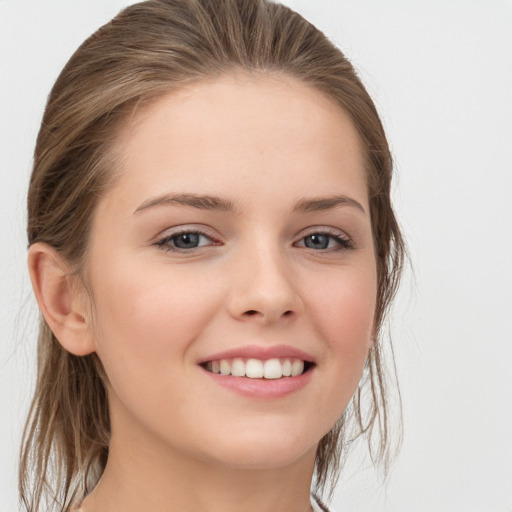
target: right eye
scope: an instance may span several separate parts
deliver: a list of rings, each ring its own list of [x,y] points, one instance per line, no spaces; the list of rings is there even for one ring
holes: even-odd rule
[[[210,237],[199,231],[183,231],[178,233],[174,233],[166,236],[157,242],[155,244],[165,250],[174,251],[184,251],[196,249],[205,246],[210,245],[214,243]]]

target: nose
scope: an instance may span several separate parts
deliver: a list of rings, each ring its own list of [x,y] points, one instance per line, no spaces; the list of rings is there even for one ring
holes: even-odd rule
[[[231,315],[238,320],[258,322],[264,324],[269,324],[286,321],[298,316],[303,311],[303,303],[298,288],[298,283],[293,271],[291,263],[285,255],[276,250],[271,249],[267,246],[244,252],[233,266],[233,278],[230,295],[228,301],[228,308]]]

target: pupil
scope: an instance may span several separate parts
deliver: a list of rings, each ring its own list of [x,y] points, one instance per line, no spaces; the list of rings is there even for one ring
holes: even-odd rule
[[[308,248],[323,249],[327,249],[329,242],[329,236],[325,235],[317,234],[313,234],[315,235],[310,235],[306,237],[305,244]]]
[[[194,248],[198,246],[199,240],[199,235],[195,233],[185,233],[175,237],[174,242],[175,246],[179,248]]]

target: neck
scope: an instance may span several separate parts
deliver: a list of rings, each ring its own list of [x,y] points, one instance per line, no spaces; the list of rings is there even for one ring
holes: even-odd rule
[[[285,466],[276,468],[246,468],[234,467],[210,461],[200,460],[156,446],[120,443],[112,436],[109,459],[100,483],[84,501],[82,508],[83,512],[112,512],[120,510],[124,512],[138,512],[143,509],[158,512],[183,512],[203,510],[214,512],[304,512],[311,511],[309,493],[314,466],[315,450],[311,450],[298,460]]]

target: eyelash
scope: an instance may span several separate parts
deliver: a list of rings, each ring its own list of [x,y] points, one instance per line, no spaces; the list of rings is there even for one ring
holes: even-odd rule
[[[214,243],[209,245],[218,245],[221,243],[213,240],[211,236],[202,231],[193,229],[184,229],[165,236],[157,241],[154,245],[165,251],[181,253],[185,253],[190,252],[201,247],[202,246],[185,249],[186,248],[179,248],[171,245],[172,240],[184,234],[191,235],[197,235],[200,237],[205,237]],[[326,230],[321,231],[313,231],[301,237],[300,242],[304,241],[307,238],[315,235],[326,236],[335,241],[339,247],[322,249],[315,249],[309,248],[317,252],[335,252],[353,249],[356,247],[350,237],[342,236],[338,233],[335,234]],[[300,247],[307,247],[304,245],[300,245]]]
[[[165,251],[182,253],[189,252],[195,249],[200,248],[198,247],[186,249],[175,247],[170,244],[172,240],[176,238],[185,234],[190,235],[197,235],[200,237],[204,237],[214,242],[214,245],[218,245],[218,242],[213,241],[212,237],[208,235],[202,231],[193,229],[184,229],[165,236],[161,239],[157,241],[155,245]]]
[[[307,234],[303,236],[300,240],[302,242],[309,237],[315,236],[326,236],[335,241],[339,245],[333,248],[319,249],[312,249],[319,252],[335,252],[353,249],[355,248],[353,241],[347,236],[343,236],[338,233],[333,233],[327,230],[321,231],[314,231]],[[305,245],[301,245],[300,247],[305,247]],[[331,242],[329,240],[328,244]]]

